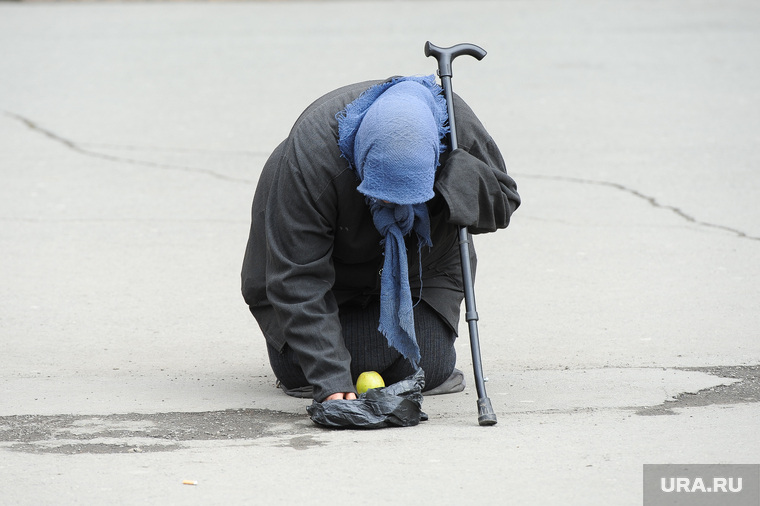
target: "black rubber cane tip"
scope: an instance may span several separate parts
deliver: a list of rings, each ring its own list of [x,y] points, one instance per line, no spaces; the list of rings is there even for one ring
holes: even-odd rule
[[[479,416],[478,417],[478,422],[480,426],[491,426],[497,424],[497,418],[490,401],[489,397],[485,397],[477,400]]]

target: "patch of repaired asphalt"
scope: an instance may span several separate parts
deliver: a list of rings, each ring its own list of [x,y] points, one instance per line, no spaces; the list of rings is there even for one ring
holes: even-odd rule
[[[194,441],[251,440],[267,437],[278,437],[276,445],[302,449],[323,444],[308,433],[310,429],[315,430],[308,419],[301,415],[263,409],[238,409],[209,412],[201,412],[140,414],[136,413],[98,416],[76,415],[24,415],[0,417],[0,447],[4,446],[12,450],[30,453],[50,453],[71,454],[92,453],[159,452],[176,450],[186,447],[183,443]],[[294,431],[294,425],[304,425]],[[295,431],[299,436],[290,437]]]
[[[750,366],[725,366],[690,368],[680,368],[684,370],[702,372],[724,378],[730,378],[740,380],[728,385],[720,385],[693,393],[681,393],[674,399],[666,401],[659,405],[641,408],[637,408],[636,414],[644,416],[669,415],[674,415],[678,414],[674,409],[678,408],[760,402],[760,364]]]
[[[74,415],[21,415],[0,417],[0,448],[29,453],[84,454],[163,452],[186,448],[188,442],[198,441],[251,440],[273,437],[272,445],[302,450],[325,444],[316,437],[323,431],[302,415],[263,409],[238,409],[207,412],[181,412],[146,414]],[[724,378],[739,380],[728,385],[721,385],[691,393],[683,393],[672,399],[655,406],[633,407],[638,415],[646,416],[679,414],[673,410],[678,408],[760,402],[760,365],[689,368],[680,370],[697,371]]]

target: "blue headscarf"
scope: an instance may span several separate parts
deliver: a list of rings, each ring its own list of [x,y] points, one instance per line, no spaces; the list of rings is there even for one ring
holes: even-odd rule
[[[446,148],[443,139],[448,131],[446,101],[433,75],[422,77],[401,77],[375,86],[369,89],[337,115],[339,130],[339,145],[342,155],[356,172],[360,180],[358,190],[365,195],[377,229],[383,237],[380,244],[384,246],[384,263],[381,276],[381,305],[379,329],[386,337],[390,346],[396,349],[416,367],[419,363],[420,353],[414,329],[413,306],[408,274],[408,265],[404,237],[412,231],[416,232],[420,254],[423,246],[432,246],[430,235],[430,224],[426,202],[434,196],[433,186],[440,155]],[[420,264],[420,281],[423,275]]]

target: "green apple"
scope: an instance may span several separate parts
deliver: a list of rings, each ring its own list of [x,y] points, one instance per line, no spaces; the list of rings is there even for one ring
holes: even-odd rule
[[[381,375],[375,371],[367,371],[360,374],[357,380],[356,387],[358,394],[361,394],[370,389],[386,387],[384,381]]]

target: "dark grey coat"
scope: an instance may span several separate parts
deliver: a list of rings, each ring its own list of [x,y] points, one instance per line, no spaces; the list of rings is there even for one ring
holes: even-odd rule
[[[360,304],[379,293],[379,274],[383,261],[380,233],[376,230],[364,196],[357,191],[359,180],[339,152],[336,114],[368,88],[383,81],[370,81],[347,86],[325,95],[308,107],[297,120],[288,137],[274,151],[264,166],[253,201],[251,229],[242,269],[242,292],[267,341],[279,351],[286,344],[295,351],[306,377],[314,387],[314,398],[321,399],[333,393],[351,391],[350,357],[343,343],[338,311],[342,304]],[[503,159],[495,143],[471,110],[460,98],[454,96],[459,150],[442,156],[434,187],[436,195],[428,204],[431,221],[432,249],[422,248],[423,299],[456,331],[463,294],[457,235],[457,226],[468,226],[471,233],[491,232],[507,226],[512,213],[520,204],[515,182],[507,174]],[[416,237],[407,239],[410,283],[413,296],[419,295],[420,281]]]

